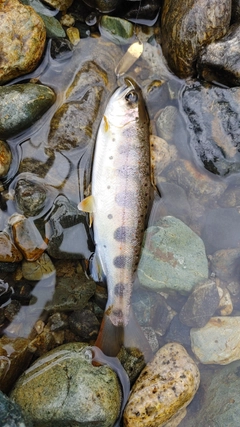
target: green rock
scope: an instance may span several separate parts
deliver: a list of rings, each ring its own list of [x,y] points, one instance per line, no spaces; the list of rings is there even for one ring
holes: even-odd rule
[[[130,43],[132,38],[134,34],[134,27],[132,23],[123,19],[111,16],[105,15],[104,14],[101,19],[99,27],[100,33],[105,37],[115,43],[118,44]]]
[[[59,21],[55,18],[50,16],[47,16],[41,13],[38,13],[41,17],[44,23],[45,24],[47,37],[49,38],[54,37],[52,38],[62,37],[66,37],[66,34],[62,26]]]
[[[203,242],[200,237],[196,234],[180,220],[170,216],[166,216],[158,222],[158,226],[149,227],[146,231],[145,236],[145,241],[138,269],[138,276],[141,283],[144,287],[160,292],[165,291],[169,292],[173,291],[177,291],[184,295],[190,293],[194,286],[198,283],[208,278],[208,263]]]
[[[15,403],[13,402],[5,395],[0,391],[0,427],[26,427],[25,421],[23,418],[20,407]],[[28,427],[30,427],[30,424],[28,423]]]
[[[90,427],[92,426],[105,427],[113,426],[119,414],[121,402],[121,391],[116,374],[107,365],[95,366],[92,365],[92,353],[90,348],[81,343],[71,343],[59,347],[49,352],[40,358],[20,377],[11,393],[11,398],[22,407],[23,414],[28,416],[32,420],[34,427],[54,427],[79,426]]]
[[[45,112],[52,106],[55,101],[55,93],[49,87],[38,84],[28,83],[24,84],[16,84],[16,85],[0,87],[0,138],[9,138],[21,132],[29,127],[42,117]]]

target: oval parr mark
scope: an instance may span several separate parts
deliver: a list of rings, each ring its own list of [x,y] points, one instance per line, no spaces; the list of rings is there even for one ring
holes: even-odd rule
[[[129,178],[134,178],[138,177],[139,173],[139,169],[138,165],[131,165],[125,164],[125,165],[118,169],[118,173],[120,177]]]
[[[113,215],[112,214],[108,214],[107,218],[110,219],[114,218],[113,217]]]
[[[125,268],[129,262],[130,260],[130,258],[124,255],[120,255],[118,256],[117,256],[113,259],[113,263],[116,268]]]
[[[130,191],[124,191],[124,192],[116,194],[115,199],[116,202],[119,206],[128,208],[133,209],[135,206],[136,202],[134,197],[134,193]]]
[[[132,238],[132,233],[133,229],[131,227],[125,226],[120,226],[114,231],[114,235],[113,236],[115,240],[121,242],[125,242]]]
[[[126,285],[122,283],[117,283],[114,288],[114,294],[119,297],[123,297],[125,293],[126,289]]]

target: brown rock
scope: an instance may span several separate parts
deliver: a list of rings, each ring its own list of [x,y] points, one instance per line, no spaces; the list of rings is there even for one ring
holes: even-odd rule
[[[162,43],[163,53],[167,60],[172,71],[182,78],[186,78],[195,74],[195,65],[201,47],[224,36],[229,26],[231,15],[231,0],[187,0],[183,1],[169,0],[165,0],[162,12]]]
[[[0,29],[0,49],[1,53],[0,72],[0,85],[16,77],[30,72],[36,68],[42,55],[44,49],[46,37],[46,32],[44,24],[42,20],[32,7],[22,5],[18,0],[5,0],[0,2],[0,20],[1,24]]]
[[[10,167],[11,162],[12,158],[11,151],[7,143],[1,140],[0,141],[0,177],[2,177],[6,175],[7,174]]]
[[[5,232],[0,232],[0,262],[18,262],[22,260],[22,255],[18,249],[11,240],[9,235]]]

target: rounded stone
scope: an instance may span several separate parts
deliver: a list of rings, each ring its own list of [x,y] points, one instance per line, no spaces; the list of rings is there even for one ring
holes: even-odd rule
[[[199,386],[200,380],[200,374],[197,366],[187,353],[182,345],[175,343],[170,343],[161,348],[156,354],[153,359],[143,370],[133,387],[126,407],[124,413],[124,427],[159,427],[169,425],[165,423],[175,420],[176,418],[181,420],[185,415],[186,408],[193,398]]]
[[[10,396],[17,403],[21,406],[24,415],[27,415],[32,421],[35,426],[49,427],[70,425],[79,426],[89,426],[108,427],[114,425],[120,411],[121,395],[120,388],[116,374],[107,366],[93,366],[91,348],[79,343],[74,343],[61,346],[56,349],[49,352],[40,358],[26,371],[22,375],[17,382]]]
[[[44,253],[35,261],[29,261],[23,260],[22,265],[22,271],[23,277],[27,280],[31,280],[36,281],[48,278],[49,277],[55,273],[55,269],[53,264],[49,256],[45,253]]]
[[[8,173],[10,166],[12,158],[12,156],[10,148],[6,142],[1,140],[0,141],[0,178],[5,176]]]
[[[16,427],[26,427],[26,425],[30,426],[32,424],[26,424],[25,421],[27,420],[24,420],[21,411],[20,407],[16,404],[4,394],[0,391],[0,415],[1,413],[0,426],[3,427],[9,427],[7,426]]]
[[[46,32],[44,24],[42,20],[32,7],[23,5],[17,0],[6,0],[0,3],[0,20],[1,24],[0,28],[1,50],[0,81],[0,85],[16,77],[30,72],[35,69],[42,55],[44,49],[46,37]]]

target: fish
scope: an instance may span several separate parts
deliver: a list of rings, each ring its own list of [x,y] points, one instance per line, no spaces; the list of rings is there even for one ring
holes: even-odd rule
[[[117,88],[109,100],[98,130],[94,152],[92,171],[91,194],[80,202],[77,208],[89,213],[93,221],[93,231],[95,246],[95,252],[92,264],[92,277],[97,281],[106,281],[108,290],[108,299],[99,334],[95,345],[101,349],[107,356],[116,356],[122,346],[138,348],[147,358],[150,351],[149,345],[133,313],[131,306],[131,295],[141,251],[142,242],[152,197],[151,170],[149,135],[149,118],[140,87],[131,78],[125,78],[124,84]]]

